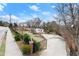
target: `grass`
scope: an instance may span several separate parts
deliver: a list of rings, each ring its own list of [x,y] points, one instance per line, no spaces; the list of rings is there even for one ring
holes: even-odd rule
[[[26,34],[31,35],[29,36],[35,40],[35,41],[39,42],[43,40],[44,39],[37,34],[34,34],[28,31],[19,31],[21,30],[17,31],[21,34],[23,34],[28,33]]]
[[[4,37],[3,37],[1,46],[0,47],[0,56],[4,56],[5,54],[5,50],[6,38],[7,33],[5,33]]]
[[[3,39],[2,44],[0,48],[0,56],[4,56],[5,54],[5,39]]]
[[[27,33],[29,36],[30,34],[31,39],[32,37],[34,41],[35,40],[37,42],[39,42],[43,40],[43,38],[38,34],[34,34],[29,31],[25,31],[19,30],[17,32],[23,35]],[[25,43],[21,40],[22,41],[17,41],[17,43],[21,51],[22,51],[22,47],[24,44]],[[39,55],[39,52],[36,52],[32,55]],[[26,45],[27,45],[27,44],[26,43]]]
[[[39,42],[44,39],[39,36],[40,35],[29,33],[28,31],[28,33],[31,37],[32,38],[36,41]]]

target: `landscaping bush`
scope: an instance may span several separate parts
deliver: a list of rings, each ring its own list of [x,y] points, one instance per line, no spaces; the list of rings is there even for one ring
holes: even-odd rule
[[[25,45],[25,43],[22,47],[22,53],[25,55],[29,55],[31,51],[31,46],[29,45]]]
[[[22,39],[22,35],[20,34],[15,34],[15,41],[20,41]]]
[[[29,42],[31,39],[29,35],[28,34],[24,34],[23,37],[24,42],[28,44],[29,44]]]
[[[34,53],[40,50],[40,42],[38,42],[34,41],[33,46],[33,53]]]

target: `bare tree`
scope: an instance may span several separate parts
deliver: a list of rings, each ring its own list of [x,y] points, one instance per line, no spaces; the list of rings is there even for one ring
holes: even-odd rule
[[[69,3],[70,4],[58,4],[56,8],[57,12],[58,12],[58,16],[57,19],[60,20],[63,24],[64,26],[65,24],[65,28],[75,37],[77,37],[78,31],[77,33],[78,29],[76,26],[77,26],[78,18],[79,18],[78,15],[79,17],[78,10],[79,9],[77,4],[73,4]]]
[[[28,21],[27,20],[27,25],[32,28],[39,28],[42,21],[42,20],[39,19],[41,18],[33,18],[32,20]]]
[[[77,16],[79,16],[78,11],[79,11],[78,6],[78,4],[69,3],[67,4],[58,4],[56,8],[57,12],[58,12],[58,16],[57,19],[61,20],[61,21],[63,24],[63,31],[64,29],[66,30],[62,32],[64,33],[68,32],[67,33],[66,35],[64,34],[66,37],[73,36],[71,37],[73,37],[73,39],[70,37],[69,39],[67,38],[68,39],[67,42],[70,40],[71,42],[71,38],[72,40],[73,42],[70,43],[73,44],[74,42],[74,45],[75,49],[74,50],[76,52],[76,49],[79,49],[77,48],[76,47],[76,46],[79,47],[77,46],[78,44],[77,43],[77,39],[75,38],[78,38],[78,32],[79,28],[78,25],[78,21],[79,17]],[[73,50],[73,47],[69,49],[71,50],[69,51]],[[77,54],[76,53],[75,52],[74,54],[71,55]],[[69,33],[69,36],[66,36],[68,35]],[[62,29],[60,30],[62,31]],[[71,53],[73,52],[69,52]],[[61,35],[62,35],[62,34],[61,33]],[[70,45],[70,44],[69,43],[69,45]],[[72,46],[73,45],[71,45],[71,46]]]
[[[44,28],[45,32],[50,33],[54,33],[58,34],[58,28],[59,28],[57,23],[55,22],[57,21],[53,21],[51,22],[46,22],[48,23],[43,22],[43,30]]]

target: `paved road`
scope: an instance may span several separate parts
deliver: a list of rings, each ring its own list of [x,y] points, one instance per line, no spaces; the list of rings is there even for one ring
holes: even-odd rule
[[[47,39],[47,49],[41,52],[41,56],[67,56],[66,49],[66,45],[63,39],[57,35],[45,34],[43,34],[41,35]]]
[[[5,56],[22,56],[22,53],[19,48],[13,37],[11,32],[9,28],[7,27],[0,27],[0,28],[2,31],[0,32],[5,32],[7,30],[6,43],[5,52]],[[1,33],[0,33],[1,36],[3,34]]]
[[[11,32],[9,28],[7,28],[8,32],[7,31],[6,43],[5,56],[22,56],[22,53],[19,48],[13,37]]]
[[[4,29],[0,29],[0,48],[1,46],[3,38],[4,40],[5,30]]]

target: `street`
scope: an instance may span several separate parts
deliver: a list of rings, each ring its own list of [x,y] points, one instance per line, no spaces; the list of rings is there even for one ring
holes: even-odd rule
[[[0,31],[1,29],[0,33],[0,45],[2,41],[1,42],[2,39],[1,38],[5,36],[4,35],[6,32],[4,31],[7,31],[6,41],[5,44],[5,56],[22,56],[22,53],[19,48],[13,37],[11,32],[9,28],[7,27],[0,27]]]
[[[1,48],[2,41],[4,37],[5,33],[5,29],[4,28],[0,28],[0,46]]]

